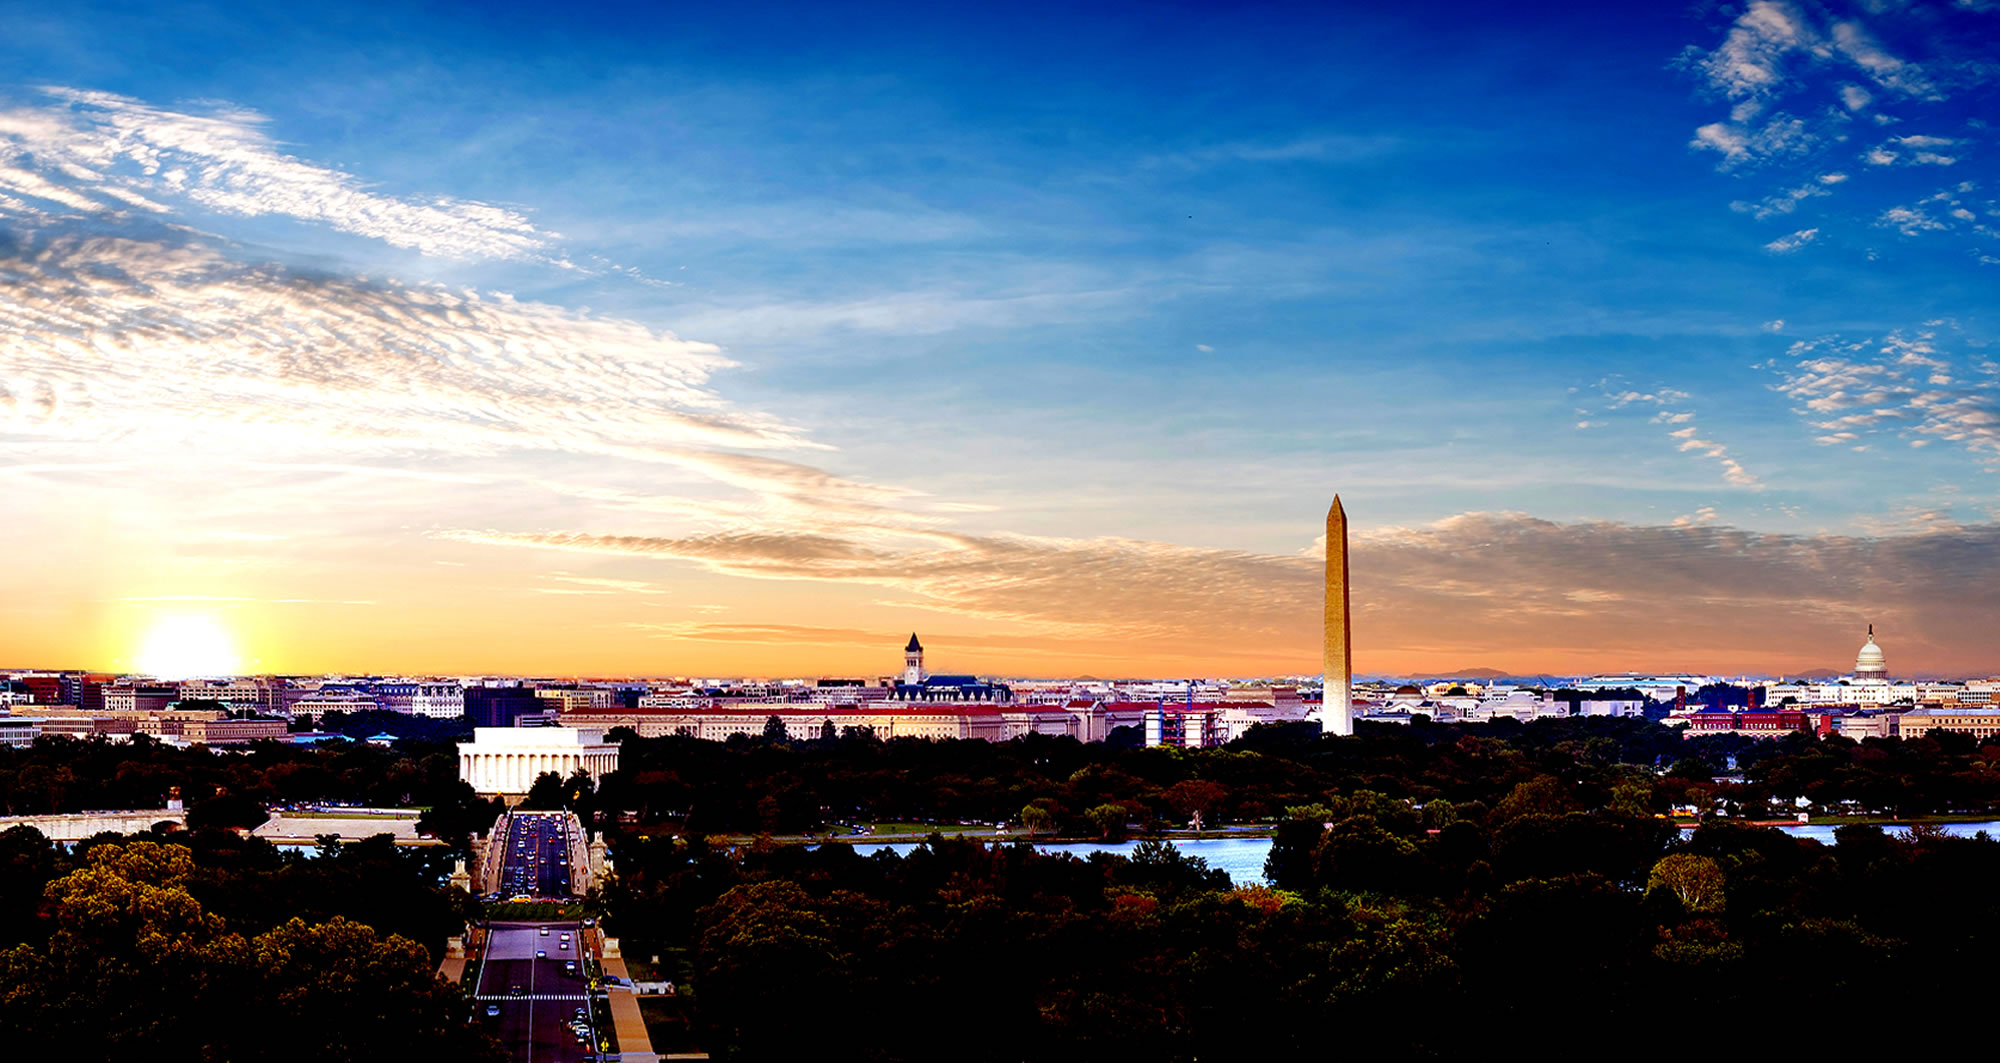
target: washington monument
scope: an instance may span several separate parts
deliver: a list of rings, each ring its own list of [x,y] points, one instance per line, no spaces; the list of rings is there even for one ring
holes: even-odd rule
[[[1325,544],[1324,660],[1323,699],[1321,717],[1323,733],[1347,736],[1353,735],[1352,686],[1348,577],[1348,541],[1346,516],[1337,494],[1327,514]]]

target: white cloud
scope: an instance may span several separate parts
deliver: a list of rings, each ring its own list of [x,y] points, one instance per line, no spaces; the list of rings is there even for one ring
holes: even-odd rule
[[[1785,319],[1776,319],[1766,322],[1762,325],[1763,331],[1774,333],[1781,332],[1784,328],[1786,324]]]
[[[1916,64],[1904,61],[1888,53],[1869,31],[1857,21],[1837,22],[1832,28],[1832,36],[1836,48],[1870,75],[1880,85],[1911,96],[1934,97],[1935,89],[1923,70]]]
[[[1668,438],[1679,441],[1676,449],[1716,461],[1722,469],[1724,480],[1734,485],[1762,490],[1764,484],[1728,454],[1727,446],[1714,441],[1697,438],[1698,428],[1690,423],[1697,417],[1694,411],[1675,411],[1660,409],[1650,420],[1654,424],[1688,425],[1668,432]],[[1652,392],[1630,390],[1614,391],[1607,387],[1604,394],[1609,408],[1614,410],[1635,404],[1645,404],[1663,407],[1671,403],[1681,403],[1689,398],[1688,393],[1670,388],[1659,388]]]
[[[1816,239],[1820,230],[1816,228],[1797,231],[1789,235],[1772,241],[1764,246],[1766,250],[1778,254],[1785,254],[1795,251]]]
[[[1879,126],[1898,120],[1874,108],[1886,100],[1917,107],[1945,98],[1930,70],[1950,71],[1953,78],[1983,68],[1991,60],[1974,41],[1976,33],[1939,33],[1933,12],[1898,3],[1872,3],[1857,17],[1838,16],[1819,3],[1795,3],[1790,0],[1754,0],[1743,7],[1718,44],[1708,50],[1693,45],[1682,54],[1681,65],[1698,75],[1709,92],[1730,102],[1727,119],[1699,126],[1690,146],[1719,154],[1718,169],[1728,170],[1774,163],[1792,157],[1816,155],[1848,138],[1856,117],[1864,112]],[[1897,161],[1900,153],[1885,144],[1865,155],[1874,166]],[[1905,157],[1904,164],[1949,165],[1955,158],[1927,150],[1924,158]],[[1907,55],[1891,51],[1873,26],[1883,27]]]
[[[1861,157],[1871,166],[1888,166],[1893,165],[1910,166],[1927,165],[1948,166],[1956,164],[1958,156],[1944,154],[1928,149],[1951,146],[1961,142],[1954,139],[1924,135],[1892,138],[1872,148]]]
[[[165,214],[165,201],[178,200],[222,213],[245,216],[284,215],[433,255],[461,258],[554,260],[550,248],[555,235],[537,229],[522,213],[505,207],[442,196],[396,197],[372,192],[353,175],[286,155],[265,130],[263,117],[247,110],[219,108],[200,113],[158,107],[115,94],[52,87],[42,90],[54,103],[0,110],[0,151],[15,161],[0,165],[0,190],[72,210],[92,212],[129,208]],[[8,209],[18,214],[29,208],[17,199]]]
[[[1877,432],[1892,431],[1917,443],[1938,440],[1955,443],[1992,464],[2000,465],[2000,376],[1975,360],[1955,357],[1938,347],[1936,330],[1928,329],[1909,334],[1895,333],[1879,341],[1848,341],[1832,335],[1793,345],[1794,363],[1781,369],[1778,391],[1799,404],[1796,411],[1821,433],[1815,440],[1823,445],[1850,444]]]
[[[1741,213],[1749,213],[1759,220],[1764,220],[1774,216],[1793,213],[1801,202],[1807,199],[1831,195],[1829,183],[1822,181],[1807,183],[1766,198],[1758,203],[1739,201],[1731,203],[1731,209]]]
[[[1698,128],[1689,146],[1718,153],[1723,157],[1717,166],[1725,170],[1778,157],[1804,154],[1820,142],[1823,137],[1809,128],[1803,119],[1780,113],[1758,127],[1729,123],[1712,123]]]
[[[231,260],[219,246],[177,230],[112,233],[50,225],[0,234],[0,269],[8,296],[0,302],[0,428],[90,455],[105,447],[126,455],[190,449],[220,460],[253,460],[296,467],[437,476],[438,470],[397,466],[386,457],[567,453],[675,466],[722,482],[776,492],[801,490],[862,501],[867,490],[802,466],[718,449],[810,449],[800,432],[763,415],[732,409],[710,386],[711,376],[732,365],[715,347],[637,325],[487,293],[339,278]]]
[[[1887,211],[1880,217],[1878,224],[1895,228],[1905,235],[1917,235],[1922,232],[1940,230],[1948,227],[1943,223],[1938,221],[1919,209],[1904,207],[1896,207]]]
[[[1785,81],[1784,64],[1791,53],[1813,45],[1818,37],[1796,5],[1778,0],[1753,0],[1727,33],[1723,43],[1698,64],[1712,86],[1732,98],[1754,97],[1773,94]]]

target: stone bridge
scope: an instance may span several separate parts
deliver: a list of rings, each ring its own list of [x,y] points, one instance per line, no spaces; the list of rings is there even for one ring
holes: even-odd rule
[[[100,833],[139,834],[149,832],[156,824],[167,822],[172,830],[185,830],[186,812],[181,809],[94,811],[62,814],[17,816],[0,816],[0,830],[23,825],[35,828],[51,841],[71,843],[86,839]]]

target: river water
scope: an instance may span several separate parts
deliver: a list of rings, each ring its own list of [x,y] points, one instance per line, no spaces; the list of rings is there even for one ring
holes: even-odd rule
[[[1185,854],[1202,858],[1211,866],[1228,872],[1233,882],[1242,885],[1265,884],[1263,868],[1273,841],[1267,837],[1176,839],[1172,843]],[[1099,851],[1128,857],[1138,841],[1113,844],[1081,842],[1037,844],[1036,849],[1050,853],[1068,853],[1081,859]],[[1827,824],[1796,824],[1776,828],[1797,837],[1814,839],[1825,844],[1834,844],[1836,826]],[[2000,838],[2000,821],[1939,824],[1948,835],[1969,837],[1983,831]],[[855,842],[852,847],[866,855],[884,847],[905,856],[920,844],[916,842]],[[1885,825],[1884,829],[1891,832],[1907,828],[1903,825]]]

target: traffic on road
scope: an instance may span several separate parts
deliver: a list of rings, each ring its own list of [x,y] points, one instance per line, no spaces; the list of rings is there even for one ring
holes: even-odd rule
[[[587,921],[489,921],[474,988],[478,1018],[489,1024],[512,1058],[527,1063],[564,1063],[598,1059],[599,1050],[610,1048],[609,1031],[599,1027],[606,1017],[594,1008],[590,984],[592,962],[587,956],[584,935]],[[489,900],[571,900],[572,875],[569,819],[564,813],[518,812],[508,815],[498,889],[488,894]]]

